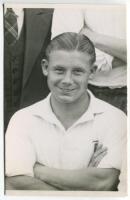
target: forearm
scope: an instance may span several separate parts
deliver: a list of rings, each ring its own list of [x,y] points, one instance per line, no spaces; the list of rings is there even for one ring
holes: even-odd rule
[[[34,170],[36,177],[44,181],[64,190],[81,190],[96,191],[100,191],[115,190],[116,187],[118,182],[119,171],[114,169],[108,169],[90,168],[78,170],[66,170],[51,168],[40,166],[39,170],[37,167]]]
[[[88,29],[89,28],[83,28],[80,32],[84,34],[91,39],[95,46],[97,48],[113,56],[114,57],[118,57],[116,58],[120,59],[126,63],[127,61],[127,56],[126,41],[124,39],[120,39],[112,37],[97,33]]]
[[[46,183],[45,182],[33,177],[25,176],[21,175],[23,176],[6,177],[5,180],[6,190],[59,190],[53,186],[50,185]]]

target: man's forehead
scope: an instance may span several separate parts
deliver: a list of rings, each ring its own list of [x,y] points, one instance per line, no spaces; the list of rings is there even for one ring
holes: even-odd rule
[[[54,62],[54,60],[58,61],[63,60],[67,58],[67,59],[72,60],[74,61],[75,59],[78,60],[82,61],[85,60],[85,62],[88,61],[90,61],[91,57],[87,52],[83,52],[76,50],[66,51],[68,50],[56,50],[52,51],[49,55],[49,60],[53,60]]]

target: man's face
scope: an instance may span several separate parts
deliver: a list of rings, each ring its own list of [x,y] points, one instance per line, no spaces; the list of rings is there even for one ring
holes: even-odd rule
[[[71,52],[60,50],[58,50],[53,52],[49,55],[49,59],[48,66],[45,70],[45,73],[48,77],[48,85],[51,92],[53,96],[57,101],[67,103],[73,103],[77,101],[86,93],[87,85],[90,73],[91,65],[89,61],[90,57],[85,54],[81,52],[75,51],[71,51]]]

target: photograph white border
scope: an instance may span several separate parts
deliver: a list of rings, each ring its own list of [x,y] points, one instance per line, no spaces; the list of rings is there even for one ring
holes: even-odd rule
[[[115,199],[115,198],[112,197],[117,197],[116,199],[121,199],[119,200],[125,199],[129,199],[130,195],[130,191],[128,191],[128,196],[124,196],[123,194],[121,195],[118,191],[118,194],[114,192],[95,192],[97,191],[91,192],[87,192],[87,196],[85,192],[76,191],[72,192],[50,192],[49,190],[49,194],[48,196],[48,191],[43,191],[45,192],[39,191],[23,191],[21,196],[21,191],[11,191],[10,192],[9,197],[8,194],[4,196],[4,164],[3,166],[4,160],[4,152],[3,145],[4,147],[3,128],[3,96],[2,92],[3,88],[3,27],[2,8],[2,4],[7,2],[9,6],[10,5],[18,3],[20,7],[21,1],[16,0],[14,1],[9,0],[11,1],[3,1],[0,6],[0,42],[1,46],[0,57],[0,88],[1,90],[0,95],[0,199],[4,200],[5,199],[18,199],[22,196],[23,197],[24,195],[24,199],[39,199],[43,198],[47,199],[47,195],[49,199],[50,198],[57,199],[57,197],[61,199],[62,198],[60,197],[65,198],[65,196],[69,197],[72,199],[76,197],[76,199],[80,199],[85,197],[85,199],[90,199],[94,197],[98,197],[95,199],[97,199],[102,196],[102,200],[106,199],[106,193],[110,200]],[[69,6],[73,3],[73,6],[80,6],[82,7],[84,3],[87,4],[87,3],[94,4],[126,4],[127,6],[127,36],[128,56],[128,71],[127,75],[128,79],[128,90],[129,92],[130,76],[130,72],[129,68],[130,68],[129,64],[130,40],[128,36],[130,35],[129,25],[130,13],[130,3],[127,1],[113,1],[115,0],[103,1],[80,1],[80,3],[75,1],[41,1],[35,1],[37,0],[27,1],[23,0],[22,2],[22,6],[24,5],[23,3],[26,2],[25,7],[49,7],[62,6],[57,4],[62,3],[68,3],[70,4],[65,4],[65,6]],[[128,154],[128,188],[130,188],[130,179],[129,174],[130,162],[129,153]],[[129,135],[129,131],[128,132],[128,153],[129,151],[130,153]],[[129,110],[129,93],[128,91],[128,112]],[[13,196],[11,196],[15,193],[15,195],[19,195],[17,197]],[[129,123],[129,111],[128,113],[128,121]],[[130,128],[128,122],[128,127],[127,131]],[[28,194],[30,196],[31,194],[31,197],[27,198]],[[39,2],[39,5],[35,4]],[[46,3],[49,3],[48,6]],[[32,4],[29,3],[34,3]]]

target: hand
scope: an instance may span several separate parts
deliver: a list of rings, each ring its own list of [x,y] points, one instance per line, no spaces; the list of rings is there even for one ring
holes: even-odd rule
[[[96,143],[95,150],[94,148],[94,153],[93,153],[89,163],[88,166],[89,167],[97,167],[100,162],[107,153],[107,149],[108,150],[105,146],[104,148],[103,145],[99,143]]]
[[[98,66],[96,72],[97,73],[101,73],[99,72],[106,73],[107,73],[111,71],[112,67],[108,62],[105,57],[103,59],[102,55],[100,59],[100,55],[99,57],[97,53],[96,57],[97,55],[96,65]]]

